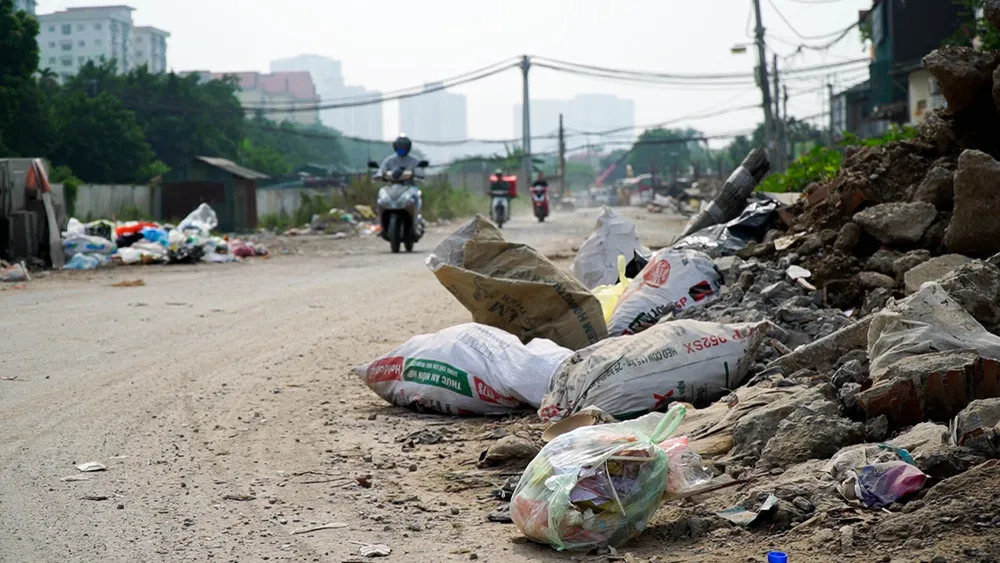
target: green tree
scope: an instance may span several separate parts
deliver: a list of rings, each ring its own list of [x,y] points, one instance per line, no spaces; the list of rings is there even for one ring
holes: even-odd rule
[[[986,0],[952,0],[955,4],[960,5],[963,9],[960,14],[963,20],[958,31],[946,40],[944,44],[961,45],[971,45],[974,38],[979,37],[982,49],[990,51],[1000,50],[1000,31],[986,19],[976,17],[976,12],[985,7]]]
[[[687,172],[691,165],[693,152],[701,141],[693,140],[702,135],[698,131],[691,129],[669,129],[657,128],[644,131],[640,136],[629,157],[629,162],[637,174],[650,168],[667,177],[674,178]]]
[[[257,146],[249,139],[244,139],[239,149],[237,162],[245,167],[262,172],[270,176],[280,177],[291,172],[292,166],[288,163],[283,154],[268,146]]]
[[[39,62],[39,51],[37,40],[39,29],[37,21],[25,12],[14,10],[13,0],[0,0],[0,151],[21,154],[34,149],[32,141],[27,141],[25,137],[33,137],[35,133],[24,129],[25,121],[39,110],[36,103],[37,89],[34,78]]]
[[[72,92],[59,97],[54,106],[58,137],[53,153],[53,159],[57,164],[67,166],[79,177],[88,182],[97,183],[136,183],[149,180],[152,174],[162,171],[162,165],[155,162],[153,150],[146,141],[133,113],[125,108],[115,96],[105,92],[92,98],[82,92]]]

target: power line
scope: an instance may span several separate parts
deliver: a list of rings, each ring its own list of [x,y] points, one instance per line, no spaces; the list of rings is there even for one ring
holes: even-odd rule
[[[768,2],[778,16],[794,34],[803,40],[822,40],[837,35],[842,32],[840,30],[816,36],[810,36],[804,35],[798,31],[795,27],[783,14],[777,6],[774,0],[768,0]]]

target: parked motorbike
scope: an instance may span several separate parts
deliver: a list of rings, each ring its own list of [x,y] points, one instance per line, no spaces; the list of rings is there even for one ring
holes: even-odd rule
[[[531,188],[531,194],[534,214],[539,222],[544,222],[545,218],[549,215],[550,209],[550,205],[549,192],[547,186],[535,186]]]
[[[402,245],[408,252],[412,252],[414,244],[421,239],[425,232],[421,209],[422,193],[416,181],[422,179],[415,169],[400,168],[385,172],[384,176],[374,177],[387,183],[379,191],[374,211],[380,220],[382,238],[390,243],[392,253],[399,253]],[[423,160],[418,162],[418,168],[426,168],[430,164]],[[379,168],[378,162],[368,161],[369,168]]]

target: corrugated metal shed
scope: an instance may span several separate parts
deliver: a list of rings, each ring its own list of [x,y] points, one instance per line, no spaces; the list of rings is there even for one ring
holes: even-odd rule
[[[260,180],[270,178],[267,175],[236,164],[231,161],[222,158],[198,156],[197,159],[210,165],[228,172],[238,177],[248,180]]]

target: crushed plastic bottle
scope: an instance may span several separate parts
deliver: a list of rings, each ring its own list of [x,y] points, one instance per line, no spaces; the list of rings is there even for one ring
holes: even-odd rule
[[[788,557],[786,553],[776,551],[772,551],[768,553],[767,559],[767,563],[788,563]]]
[[[90,254],[77,253],[66,263],[63,269],[68,270],[87,270],[96,269],[102,262],[97,256]]]

